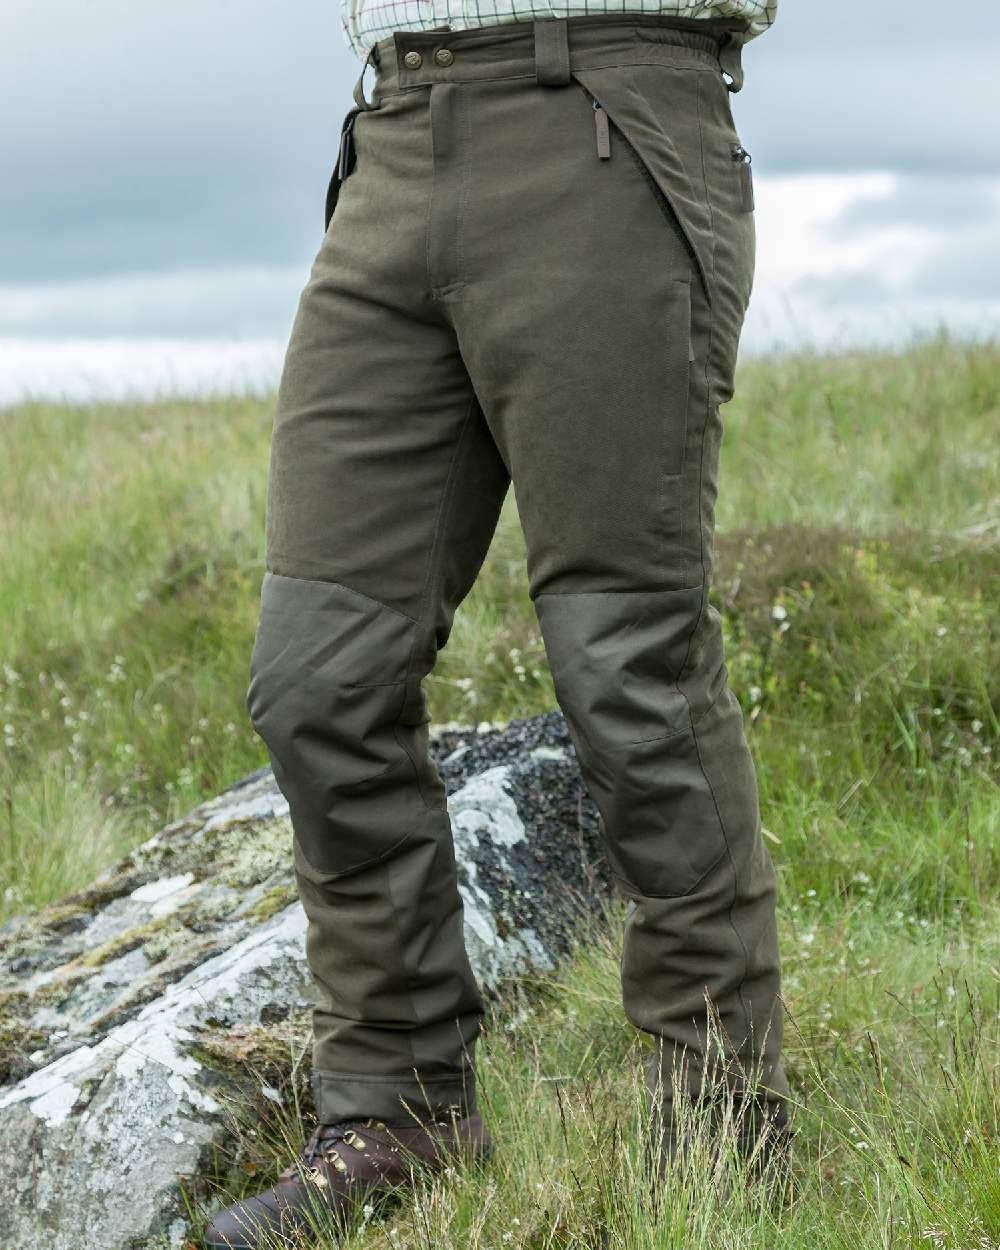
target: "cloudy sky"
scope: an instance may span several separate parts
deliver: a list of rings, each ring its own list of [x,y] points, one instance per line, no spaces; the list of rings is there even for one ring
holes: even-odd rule
[[[0,402],[18,393],[274,381],[301,285],[320,240],[323,195],[359,63],[344,42],[335,0],[4,0],[0,49]],[[753,154],[758,242],[757,275],[743,342],[747,353],[794,341],[837,343],[905,338],[912,330],[945,322],[966,334],[995,334],[1000,326],[1000,159],[990,67],[998,63],[1000,23],[938,21],[943,6],[919,0],[782,0],[776,25],[745,52],[746,84],[732,104],[743,143]]]

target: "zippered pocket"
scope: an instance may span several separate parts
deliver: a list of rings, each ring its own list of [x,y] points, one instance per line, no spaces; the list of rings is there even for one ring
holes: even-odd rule
[[[739,163],[742,208],[744,212],[754,211],[754,201],[751,166],[752,157],[740,142],[731,144],[730,154],[733,161]]]
[[[691,280],[679,278],[670,282],[669,297],[662,306],[663,330],[661,363],[665,374],[662,378],[664,409],[658,431],[658,462],[662,478],[675,478],[683,472],[686,453],[691,366],[695,358],[691,324]],[[697,271],[699,267],[699,259],[674,208],[635,147],[619,127],[615,126],[604,106],[582,82],[581,87],[591,102],[594,116],[596,157],[600,160],[612,159],[611,132],[628,151],[662,211],[681,239]]]
[[[612,131],[616,144],[620,143],[629,154],[640,174],[647,183],[665,218],[674,230],[688,254],[700,278],[707,302],[711,304],[711,292],[704,263],[688,223],[678,211],[667,189],[667,179],[665,175],[658,176],[647,158],[615,119],[615,106],[611,100],[600,98],[591,87],[583,82],[579,72],[574,72],[574,79],[592,105],[595,127],[595,144],[597,159],[612,160]],[[681,202],[691,200],[691,193],[682,170],[679,166],[672,178],[685,184]],[[660,131],[663,144],[669,145],[669,141]]]
[[[691,326],[691,281],[678,279],[673,283],[668,307],[665,311],[663,347],[667,380],[664,390],[664,401],[667,409],[661,432],[661,470],[664,477],[675,478],[683,472],[686,457],[689,399],[691,384],[691,368],[695,358]]]

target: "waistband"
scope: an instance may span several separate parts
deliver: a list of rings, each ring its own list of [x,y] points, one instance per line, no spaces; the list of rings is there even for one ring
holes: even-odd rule
[[[571,70],[647,60],[681,64],[705,64],[728,76],[728,90],[739,91],[743,81],[741,52],[750,24],[746,20],[719,18],[694,19],[655,14],[597,14],[507,22],[458,30],[396,31],[370,47],[353,92],[358,109],[372,109],[387,94],[437,83],[533,76],[543,87],[569,84]],[[365,99],[363,81],[369,64],[375,69],[372,103]]]

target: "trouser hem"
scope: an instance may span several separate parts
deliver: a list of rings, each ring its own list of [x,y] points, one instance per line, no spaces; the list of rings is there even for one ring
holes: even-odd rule
[[[313,1070],[312,1085],[317,1116],[322,1124],[351,1119],[379,1118],[389,1124],[412,1126],[415,1120],[422,1122],[454,1114],[464,1119],[477,1111],[475,1076],[472,1068],[462,1072],[443,1076],[425,1077],[418,1075],[379,1076],[324,1070]]]

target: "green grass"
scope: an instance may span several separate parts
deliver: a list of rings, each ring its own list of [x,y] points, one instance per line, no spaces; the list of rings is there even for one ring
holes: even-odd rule
[[[1000,1130],[998,1072],[1000,901],[1000,344],[962,344],[941,334],[896,352],[776,356],[742,364],[734,402],[727,404],[714,599],[724,617],[731,682],[743,705],[781,890],[789,1070],[799,1108],[794,1197],[781,1209],[746,1194],[734,1201],[710,1170],[675,1178],[664,1209],[651,1212],[638,1179],[638,1039],[621,1014],[618,981],[620,914],[588,936],[567,968],[509,992],[493,1011],[481,1053],[482,1086],[501,1150],[482,1175],[461,1169],[355,1233],[357,1246],[596,1247],[986,1247],[1000,1246]],[[235,400],[78,408],[27,405],[0,413],[0,920],[84,885],[124,848],[265,759],[242,705],[262,564],[263,509],[270,401]],[[554,707],[551,681],[525,583],[521,534],[510,498],[484,571],[426,688],[436,721],[503,720]],[[257,1187],[285,1163],[302,1125],[265,1099],[240,1109],[239,1152],[218,1173],[229,1193]],[[308,1103],[301,1067],[279,1058],[272,1079]]]
[[[713,1167],[699,1138],[691,1163],[658,1192],[643,1183],[641,1043],[621,1014],[618,983],[621,909],[584,938],[573,960],[556,974],[512,987],[489,1011],[478,1059],[481,1103],[495,1136],[495,1156],[485,1168],[456,1167],[381,1214],[361,1212],[352,1224],[350,1246],[489,1250],[612,1247],[634,1250],[742,1250],[746,1247],[845,1250],[943,1246],[953,1250],[996,1247],[1000,1234],[997,954],[997,908],[979,925],[882,911],[873,891],[839,907],[823,899],[802,899],[783,927],[788,1012],[786,1061],[793,1087],[797,1131],[792,1186],[784,1201],[741,1184],[740,1164],[726,1155]],[[303,1142],[301,1109],[308,1101],[304,1070],[293,1062],[308,1050],[308,1016],[303,1016],[259,1048],[241,1038],[248,1092],[227,1104],[235,1147],[218,1158],[213,1198],[189,1203],[197,1223],[218,1203],[258,1190]],[[282,1107],[260,1093],[262,1085],[281,1091]]]

